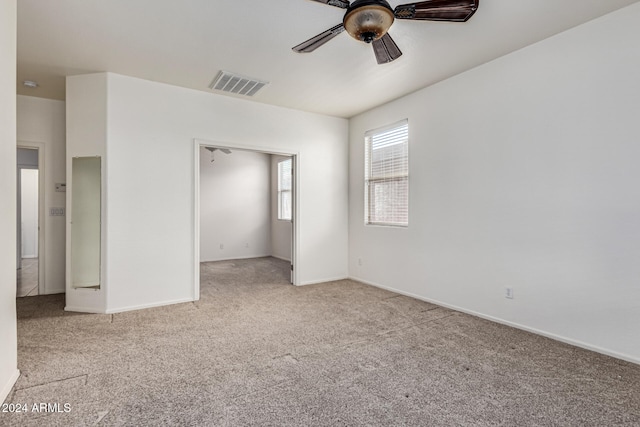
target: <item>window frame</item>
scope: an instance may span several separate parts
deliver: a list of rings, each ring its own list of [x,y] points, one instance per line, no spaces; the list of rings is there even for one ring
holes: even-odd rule
[[[291,222],[293,213],[293,162],[291,157],[277,161],[277,220]],[[282,179],[284,164],[289,163],[288,169],[290,177],[289,182],[289,188],[283,189],[283,179]],[[285,194],[289,194],[288,215],[284,216],[283,211],[284,200]]]
[[[367,131],[364,137],[364,220],[365,226],[385,227],[408,228],[409,224],[409,135],[408,118],[389,125]],[[393,174],[389,176],[377,175],[373,176],[373,162],[374,141],[375,137],[383,137],[394,131],[400,132],[403,137],[396,138],[392,136],[393,142],[380,148],[384,149],[399,144],[405,144],[401,149],[405,155],[400,156],[402,164],[398,169],[403,169],[407,172],[393,170],[396,166],[392,166]],[[400,181],[406,182],[404,189],[400,186],[391,189],[405,192],[404,198],[396,196],[391,200],[392,204],[383,206],[389,217],[397,214],[392,211],[398,208],[404,212],[403,220],[393,221],[383,221],[372,219],[376,214],[371,210],[376,206],[375,197],[372,193],[379,184],[390,183]],[[384,159],[389,160],[390,156]]]

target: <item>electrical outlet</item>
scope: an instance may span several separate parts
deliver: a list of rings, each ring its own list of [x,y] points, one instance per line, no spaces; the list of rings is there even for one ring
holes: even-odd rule
[[[224,248],[224,244],[221,243],[220,245],[220,249],[223,250]]]
[[[249,248],[249,244],[248,241],[245,245],[246,248]]]
[[[505,290],[505,298],[509,299],[513,299],[514,297],[514,293],[513,288],[510,287],[506,287]]]
[[[362,263],[362,258],[358,258],[358,266],[362,266],[363,262]]]

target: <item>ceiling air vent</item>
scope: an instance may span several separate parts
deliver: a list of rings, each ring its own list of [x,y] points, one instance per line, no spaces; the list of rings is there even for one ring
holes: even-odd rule
[[[252,97],[269,82],[266,82],[243,76],[225,71],[220,71],[216,77],[209,86],[211,89],[219,91]]]

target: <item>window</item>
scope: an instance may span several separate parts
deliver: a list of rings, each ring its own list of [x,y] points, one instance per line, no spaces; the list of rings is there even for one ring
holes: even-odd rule
[[[292,214],[292,160],[290,158],[278,162],[278,220],[291,220]]]
[[[366,132],[365,137],[365,224],[408,227],[408,121],[404,120],[391,126]]]

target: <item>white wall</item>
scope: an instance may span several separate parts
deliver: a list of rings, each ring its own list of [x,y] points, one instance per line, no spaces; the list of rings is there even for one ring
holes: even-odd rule
[[[250,148],[265,152],[299,153],[301,194],[300,201],[299,245],[301,256],[298,265],[299,283],[303,284],[347,277],[348,204],[347,181],[348,120],[290,110],[113,74],[96,74],[67,78],[67,109],[79,112],[86,108],[94,108],[106,95],[108,112],[94,117],[67,116],[68,137],[76,128],[95,129],[107,142],[105,201],[107,253],[104,262],[107,278],[107,311],[119,311],[193,299],[195,227],[194,196],[195,181],[194,138],[223,143],[228,146]],[[106,89],[97,102],[92,93],[97,84]],[[107,129],[102,132],[102,124],[107,119]],[[329,185],[324,176],[333,176]]]
[[[640,363],[640,222],[640,128],[637,123],[640,110],[640,25],[640,4],[635,4],[351,119],[350,126],[350,276],[488,317]],[[363,223],[363,132],[408,117],[410,132],[410,225],[408,229],[365,227]],[[514,288],[514,300],[504,298],[505,286]]]
[[[291,261],[292,257],[292,221],[278,220],[278,162],[291,157],[275,155],[271,155],[271,187],[270,191],[271,195],[271,255],[284,260]]]
[[[202,146],[200,150],[200,261],[207,261],[260,257],[270,255],[270,200],[269,195],[270,185],[270,158],[268,154],[239,150],[233,150],[229,155],[217,150],[213,154]]]
[[[17,96],[17,136],[18,144],[41,143],[44,147],[43,159],[44,181],[44,212],[48,214],[44,215],[44,251],[41,255],[41,260],[44,264],[44,294],[61,293],[65,291],[65,216],[48,216],[49,208],[64,208],[66,201],[65,193],[55,191],[55,183],[66,183],[66,172],[65,153],[66,149],[65,120],[65,103],[61,101],[25,96]]]
[[[0,213],[0,345],[2,349],[0,353],[0,402],[4,401],[19,376],[17,365],[16,303],[16,267],[15,263],[16,239],[16,89],[16,17],[17,10],[16,0],[0,1],[0,109],[2,113],[0,117],[0,198],[2,207]]]

